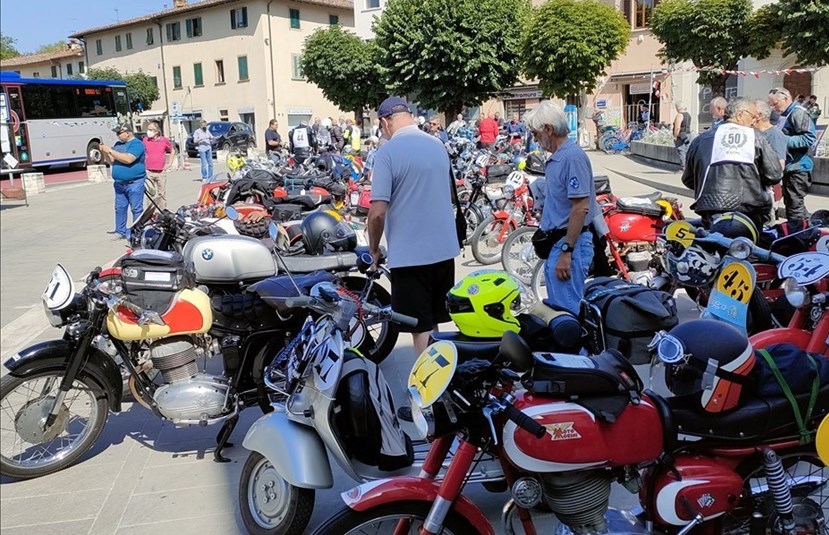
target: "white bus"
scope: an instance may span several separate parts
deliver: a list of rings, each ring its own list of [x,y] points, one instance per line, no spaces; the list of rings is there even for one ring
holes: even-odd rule
[[[22,78],[15,73],[1,72],[0,77],[0,132],[2,136],[2,153],[10,152],[18,161],[20,167],[40,167],[69,164],[98,164],[102,162],[102,156],[98,146],[102,143],[112,145],[117,139],[112,130],[120,118],[125,118],[130,111],[126,85],[121,81]]]

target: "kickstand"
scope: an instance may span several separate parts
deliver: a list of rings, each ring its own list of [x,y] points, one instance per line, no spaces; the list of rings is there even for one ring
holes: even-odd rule
[[[238,422],[239,416],[237,415],[226,421],[216,438],[217,446],[216,450],[214,452],[214,462],[221,463],[226,463],[231,461],[231,459],[220,455],[225,447],[232,447],[233,444],[229,442],[230,436]]]

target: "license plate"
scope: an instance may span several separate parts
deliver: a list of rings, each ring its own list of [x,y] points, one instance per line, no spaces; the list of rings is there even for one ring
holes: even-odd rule
[[[359,193],[357,192],[352,192],[351,195],[351,204],[353,205],[357,205],[359,201]]]

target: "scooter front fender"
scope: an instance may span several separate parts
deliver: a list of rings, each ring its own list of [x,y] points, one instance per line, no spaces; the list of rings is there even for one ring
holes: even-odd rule
[[[249,429],[243,441],[243,446],[249,450],[255,451],[267,458],[279,475],[292,485],[302,488],[314,489],[329,488],[333,487],[333,477],[325,445],[317,433],[311,428],[289,421],[282,405],[275,405],[274,410],[258,419]]]
[[[805,350],[808,346],[811,340],[811,333],[802,329],[788,328],[775,328],[758,333],[750,337],[750,342],[755,349],[762,349],[774,344],[787,343],[793,344],[799,348]]]
[[[348,507],[359,512],[364,511],[394,502],[407,501],[419,501],[432,503],[437,499],[441,482],[417,477],[396,477],[387,479],[367,482],[342,493],[341,496]],[[461,493],[453,505],[453,509],[470,523],[480,535],[495,535],[494,530],[487,518],[477,506]]]

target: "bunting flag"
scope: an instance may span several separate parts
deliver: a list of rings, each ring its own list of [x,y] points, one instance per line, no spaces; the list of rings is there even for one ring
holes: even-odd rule
[[[794,68],[778,70],[774,70],[764,69],[756,71],[729,70],[715,67],[701,67],[691,66],[691,67],[668,69],[660,69],[663,75],[671,74],[673,72],[694,72],[698,71],[713,72],[724,74],[739,76],[752,76],[759,79],[761,75],[783,76],[790,75],[794,73],[799,73],[816,72],[820,68]]]

